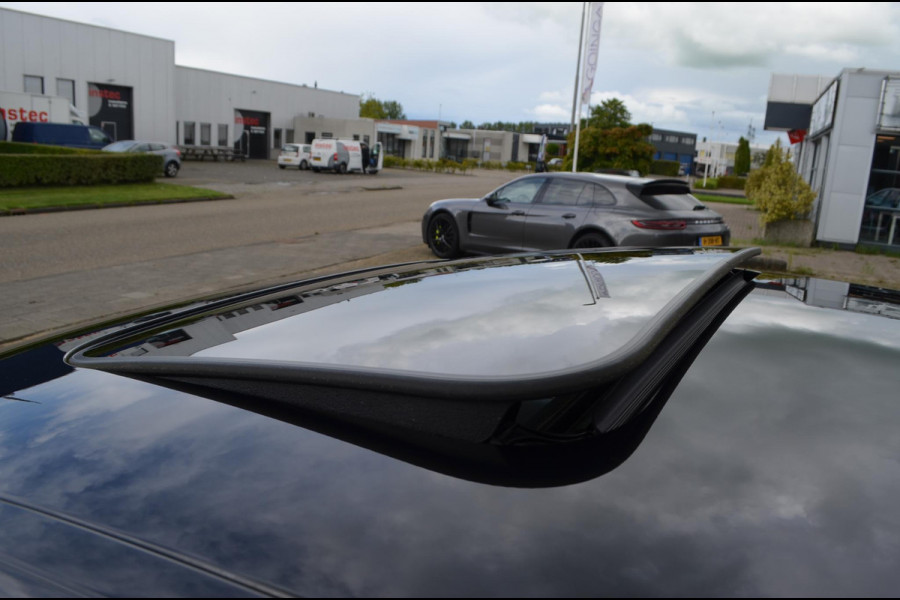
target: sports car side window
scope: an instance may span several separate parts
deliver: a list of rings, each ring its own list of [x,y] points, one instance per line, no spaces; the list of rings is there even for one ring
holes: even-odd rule
[[[591,188],[592,184],[577,181],[561,179],[556,179],[550,181],[544,194],[541,200],[541,204],[546,204],[570,206],[574,206],[578,204],[590,204],[590,198],[592,195]],[[586,203],[582,198],[583,196],[589,196]]]
[[[529,204],[533,202],[538,192],[545,182],[545,178],[531,178],[525,180],[513,182],[497,191],[496,196],[498,201],[516,204]]]
[[[593,187],[593,206],[611,206],[616,204],[616,200],[614,195],[609,190],[603,186],[594,184]]]

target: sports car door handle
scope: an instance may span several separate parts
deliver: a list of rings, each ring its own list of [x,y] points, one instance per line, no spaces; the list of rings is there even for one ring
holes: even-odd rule
[[[576,218],[577,215],[572,213],[568,213],[564,215],[563,214],[562,218],[567,219],[572,219]]]
[[[526,212],[524,211],[518,210],[511,213],[512,216],[522,216],[526,215]]]

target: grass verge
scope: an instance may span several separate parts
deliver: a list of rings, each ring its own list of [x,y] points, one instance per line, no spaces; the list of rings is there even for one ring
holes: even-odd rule
[[[753,206],[753,202],[745,198],[706,194],[694,194],[695,197],[702,202],[707,203],[720,203]]]
[[[72,208],[98,206],[113,206],[183,200],[214,199],[230,198],[230,195],[206,189],[162,183],[92,186],[38,187],[25,188],[0,189],[0,212],[55,208]]]

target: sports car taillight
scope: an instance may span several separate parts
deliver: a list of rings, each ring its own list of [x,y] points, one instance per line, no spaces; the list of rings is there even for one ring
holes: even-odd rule
[[[684,230],[687,226],[687,222],[684,220],[631,220],[632,224],[639,228],[645,229],[664,230]]]

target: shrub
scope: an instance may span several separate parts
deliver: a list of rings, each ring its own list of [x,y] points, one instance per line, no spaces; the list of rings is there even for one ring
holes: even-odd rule
[[[55,155],[98,154],[98,150],[80,149],[58,146],[42,144],[15,142],[0,142],[0,154],[16,154],[23,155],[28,154]]]
[[[778,139],[767,154],[766,165],[750,174],[745,187],[747,196],[761,212],[761,219],[763,223],[805,218],[812,206],[816,194],[796,171],[790,160],[790,154],[783,149]]]
[[[652,162],[650,170],[651,174],[675,177],[679,175],[680,165],[679,161],[663,160],[657,160]]]
[[[693,185],[697,189],[713,190],[717,190],[719,186],[717,178],[707,178],[705,183],[703,179],[698,177]]]
[[[403,168],[407,166],[407,162],[405,159],[389,155],[385,155],[383,162],[383,166],[387,168]]]
[[[718,178],[718,189],[727,189],[744,190],[747,179],[745,177],[733,176],[723,176]]]
[[[151,182],[163,171],[163,157],[150,154],[119,154],[96,152],[91,153],[59,154],[0,154],[0,187],[116,184],[120,183]]]

